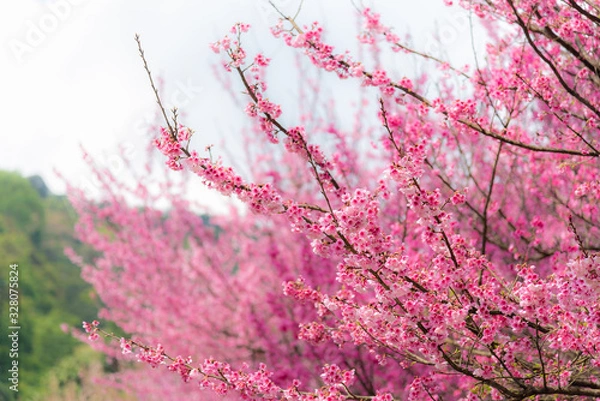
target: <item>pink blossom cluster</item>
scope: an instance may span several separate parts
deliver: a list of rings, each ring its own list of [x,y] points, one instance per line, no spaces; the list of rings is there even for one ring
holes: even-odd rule
[[[192,136],[193,132],[190,128],[180,125],[176,133],[172,132],[170,128],[160,127],[160,137],[154,140],[154,144],[159,151],[168,158],[166,163],[168,167],[174,170],[182,170],[183,168],[181,161],[185,156],[186,149]]]
[[[156,348],[142,348],[137,355],[139,361],[148,363],[153,369],[164,363],[165,358],[164,349],[162,345],[158,344]]]
[[[325,384],[330,385],[342,384],[345,386],[350,386],[354,383],[355,379],[355,372],[352,370],[344,370],[340,369],[337,365],[325,365],[323,368],[323,372],[321,376]]]
[[[222,65],[229,71],[231,71],[232,67],[236,68],[240,66],[245,62],[246,54],[243,48],[239,44],[239,38],[242,33],[247,33],[251,25],[243,23],[235,23],[230,30],[231,35],[232,33],[236,37],[232,40],[228,35],[224,36],[221,40],[211,44],[210,47],[216,54],[222,51],[228,54],[231,59],[231,61]]]
[[[98,339],[99,338],[98,329],[99,323],[96,319],[90,323],[84,321],[83,323],[83,327],[85,331],[89,335],[88,337],[90,341],[94,341]]]
[[[395,34],[392,31],[389,27],[384,26],[381,22],[379,14],[374,12],[369,8],[366,8],[361,12],[364,19],[363,26],[364,31],[358,37],[360,42],[368,44],[374,44],[376,40],[376,35],[379,34],[383,35],[388,42],[393,43],[399,42],[399,37]]]

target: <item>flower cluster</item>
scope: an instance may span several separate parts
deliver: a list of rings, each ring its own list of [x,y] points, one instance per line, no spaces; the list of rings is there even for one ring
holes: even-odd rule
[[[358,38],[361,43],[371,44],[375,43],[376,37],[378,35],[384,35],[387,42],[394,43],[399,42],[399,37],[392,32],[391,28],[385,26],[381,23],[379,14],[374,12],[369,8],[365,8],[362,12],[363,22],[363,31]],[[394,49],[398,49],[396,46]]]
[[[99,321],[95,320],[90,323],[84,321],[83,323],[83,327],[85,331],[88,335],[89,340],[94,341],[95,341],[99,338],[98,331]]]
[[[232,67],[237,68],[244,64],[246,57],[246,53],[240,45],[240,40],[239,38],[242,33],[247,33],[251,25],[243,23],[235,23],[230,30],[231,33],[235,35],[237,39],[232,39],[227,35],[223,37],[220,41],[210,44],[210,48],[216,53],[223,51],[230,57],[231,61],[224,64],[224,66],[227,71],[231,71]]]
[[[342,384],[348,387],[354,383],[355,379],[355,374],[354,370],[341,370],[338,366],[334,364],[335,365],[325,365],[323,368],[323,372],[321,376],[325,384],[330,385]]]
[[[184,382],[189,382],[192,378],[192,369],[188,366],[190,366],[192,362],[192,358],[190,357],[184,359],[180,356],[177,356],[173,362],[167,366],[168,370],[179,373],[179,374]]]
[[[149,364],[153,369],[160,365],[164,363],[165,357],[164,348],[161,344],[157,344],[156,348],[144,347],[139,350],[137,357],[140,362],[145,362]]]
[[[154,140],[154,144],[159,151],[164,155],[167,156],[167,166],[173,170],[182,170],[183,168],[181,161],[185,156],[186,150],[193,133],[193,132],[190,128],[180,125],[176,133],[171,132],[171,128],[160,127],[160,136]]]

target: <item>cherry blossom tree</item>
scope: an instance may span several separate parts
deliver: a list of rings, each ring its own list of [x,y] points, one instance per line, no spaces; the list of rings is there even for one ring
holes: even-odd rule
[[[313,68],[360,85],[367,99],[377,98],[377,112],[370,116],[362,109],[352,129],[344,129],[334,118],[293,121],[270,95],[265,73],[271,68],[269,57],[241,46],[249,26],[240,22],[211,48],[223,57],[225,70],[236,76],[252,127],[249,137],[265,151],[254,159],[249,178],[218,158],[189,148],[194,131],[163,109],[164,123],[154,143],[171,169],[185,174],[185,182],[198,182],[243,202],[248,210],[210,219],[199,217],[190,204],[164,190],[154,196],[141,176],[138,186],[125,186],[109,174],[95,169],[106,193],[105,202],[86,201],[73,190],[73,201],[81,217],[77,234],[101,254],[84,268],[84,275],[94,285],[106,306],[101,318],[115,321],[129,336],[120,339],[120,351],[152,366],[157,377],[180,376],[186,385],[168,387],[168,395],[177,391],[226,394],[235,399],[312,400],[525,400],[593,399],[600,396],[600,256],[600,178],[599,173],[600,65],[600,6],[591,0],[478,0],[459,2],[487,28],[491,41],[484,56],[471,67],[459,68],[410,46],[371,9],[361,10],[363,29],[357,40],[374,50],[386,46],[402,58],[419,58],[440,72],[410,79],[378,63],[369,63],[326,42],[324,27],[284,16],[271,33],[308,60]],[[94,322],[83,325],[90,338],[117,337]],[[166,214],[155,206],[162,197],[172,205]],[[143,207],[127,207],[127,195],[142,201]],[[117,354],[110,346],[98,341],[97,346]]]

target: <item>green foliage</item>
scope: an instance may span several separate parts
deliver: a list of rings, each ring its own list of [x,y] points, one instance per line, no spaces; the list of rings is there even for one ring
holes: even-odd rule
[[[19,266],[19,323],[21,327],[19,335],[19,400],[44,399],[48,384],[43,378],[53,376],[70,378],[78,383],[76,375],[63,364],[72,359],[81,344],[70,335],[63,332],[59,326],[63,323],[79,328],[82,320],[91,320],[97,315],[99,304],[91,298],[92,288],[81,279],[79,268],[70,263],[63,250],[67,246],[81,251],[81,245],[73,239],[73,229],[76,216],[66,198],[48,195],[43,199],[29,181],[16,173],[0,171],[0,256],[0,295],[0,334],[3,339],[7,337],[8,317],[8,306],[7,297],[9,264],[17,262]],[[6,372],[12,359],[7,358],[9,346],[6,341],[0,341],[0,370]],[[12,400],[14,395],[3,383],[0,398]],[[77,358],[99,361],[99,354],[93,353],[77,354]],[[59,378],[59,387],[64,380]]]
[[[29,236],[33,241],[39,241],[43,229],[44,217],[44,209],[42,204],[42,200],[39,195],[29,182],[18,174],[13,172],[0,172],[0,215],[10,216],[9,221],[5,221],[3,225],[4,230],[10,229],[23,232]]]

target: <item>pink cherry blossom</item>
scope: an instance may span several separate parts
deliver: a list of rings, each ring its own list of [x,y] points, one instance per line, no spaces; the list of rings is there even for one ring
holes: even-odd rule
[[[131,390],[143,395],[141,386],[189,400],[220,396],[244,400],[500,400],[504,399],[581,400],[600,398],[600,162],[600,74],[600,37],[598,8],[590,1],[479,0],[459,2],[490,32],[484,62],[466,69],[413,47],[388,25],[394,19],[366,8],[359,15],[363,24],[357,40],[369,50],[355,55],[328,42],[328,30],[317,22],[305,25],[290,17],[272,29],[273,37],[302,57],[299,113],[287,111],[267,83],[267,73],[277,62],[240,44],[249,26],[237,23],[225,37],[210,46],[239,82],[239,103],[248,117],[246,172],[238,171],[218,156],[189,149],[193,129],[168,121],[155,134],[154,146],[186,183],[199,183],[244,203],[244,211],[232,207],[228,216],[202,217],[172,175],[158,187],[149,176],[140,175],[134,185],[87,160],[102,189],[102,199],[92,199],[73,187],[69,196],[78,215],[77,237],[96,252],[87,259],[68,251],[103,300],[101,318],[113,322],[129,335],[123,339],[100,329],[97,321],[83,324],[90,340],[103,335],[119,341],[119,347],[97,341],[93,346],[117,358],[134,358],[155,369],[117,373],[115,383],[127,375],[152,378]],[[336,116],[335,97],[308,106],[309,67],[364,91],[354,116]],[[408,78],[376,58],[383,47],[390,47],[401,62],[419,60],[438,71]]]

